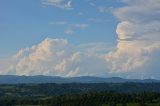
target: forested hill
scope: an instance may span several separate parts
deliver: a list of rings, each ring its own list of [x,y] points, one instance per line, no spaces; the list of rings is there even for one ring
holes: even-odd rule
[[[0,95],[4,95],[8,94],[18,96],[28,96],[30,95],[35,96],[44,95],[48,96],[55,95],[74,94],[80,93],[95,92],[108,92],[133,93],[150,92],[155,92],[160,93],[160,83],[84,83],[86,84],[78,83],[58,84],[50,83],[51,84],[47,83],[49,84],[14,84],[8,85],[4,84],[0,85]]]
[[[57,84],[52,83],[48,84],[4,84],[0,85],[0,106],[160,106],[160,88],[160,83],[84,83],[86,84],[79,83]],[[143,105],[146,104],[148,105]]]
[[[24,76],[8,75],[0,75],[0,84],[14,84],[31,83],[36,83],[34,84],[43,83],[123,83],[130,82],[143,83],[147,83],[160,82],[160,80],[150,79],[146,79],[142,80],[138,79],[125,79],[117,77],[106,78],[94,77],[89,76],[73,77],[67,77],[63,78],[65,77],[49,76],[41,76],[43,75],[35,76]]]

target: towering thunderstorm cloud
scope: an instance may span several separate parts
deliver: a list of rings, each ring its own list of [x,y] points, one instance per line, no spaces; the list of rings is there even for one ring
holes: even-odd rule
[[[157,51],[160,50],[160,1],[158,0],[122,0],[126,5],[120,8],[114,9],[113,14],[117,17],[120,22],[117,27],[116,31],[118,36],[117,39],[117,50],[113,52],[110,52],[107,56],[107,60],[111,62],[112,64],[112,70],[116,72],[118,72],[125,71],[123,72],[139,70],[137,69],[144,67],[145,64],[148,64],[148,62],[152,61],[155,52],[159,52]]]

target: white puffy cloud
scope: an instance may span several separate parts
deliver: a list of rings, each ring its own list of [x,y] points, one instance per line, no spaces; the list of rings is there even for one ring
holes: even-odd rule
[[[1,58],[0,61],[0,71],[1,69],[0,73],[1,75],[6,74],[6,73],[11,74],[9,73],[8,72],[10,65],[10,61],[11,63],[10,59],[6,58]]]
[[[94,45],[89,47],[91,48],[89,49],[94,48],[95,54],[89,54],[88,53],[85,48],[79,45],[73,45],[69,43],[66,39],[54,39],[46,38],[45,40],[40,43],[29,48],[25,48],[20,50],[17,54],[13,56],[12,61],[10,64],[9,69],[7,68],[6,73],[5,71],[6,74],[10,73],[18,75],[39,75],[68,76],[66,77],[72,76],[91,75],[100,75],[106,73],[107,68],[105,59],[104,59],[102,54],[100,55],[95,55],[99,54],[100,48],[96,50],[94,46]]]
[[[126,5],[122,7],[113,10],[113,14],[118,18],[120,22],[117,27],[116,31],[118,36],[117,43],[117,50],[114,51],[109,53],[106,58],[107,60],[108,61],[112,63],[112,68],[113,72],[124,72],[136,70],[144,70],[145,68],[144,69],[145,64],[148,64],[152,61],[150,61],[153,57],[152,55],[156,52],[154,51],[160,50],[160,2],[157,0],[122,0]]]
[[[72,9],[72,0],[42,0],[42,4],[46,5],[50,5],[56,7],[64,9]]]

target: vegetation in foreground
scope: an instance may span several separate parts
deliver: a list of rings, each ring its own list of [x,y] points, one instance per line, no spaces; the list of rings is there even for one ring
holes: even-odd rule
[[[160,106],[160,95],[159,88],[158,84],[138,84],[140,83],[129,84],[129,85],[134,85],[138,89],[133,89],[133,86],[128,86],[128,85],[128,84],[117,84],[109,83],[111,84],[99,84],[99,85],[98,87],[97,84],[63,84],[63,86],[59,84],[28,84],[8,85],[0,85],[0,106]],[[139,90],[138,86],[142,87],[144,90]],[[128,91],[119,90],[122,88],[127,90]],[[98,90],[98,89],[100,85],[102,88]],[[110,87],[108,86],[111,86],[113,91],[111,91]],[[154,92],[153,89],[157,89]],[[152,85],[152,90],[150,87]],[[106,88],[107,85],[109,88]],[[103,86],[101,85],[105,86],[106,87],[102,87]],[[147,89],[149,90],[147,91],[145,90]]]

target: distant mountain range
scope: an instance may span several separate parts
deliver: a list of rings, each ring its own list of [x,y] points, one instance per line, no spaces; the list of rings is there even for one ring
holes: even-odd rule
[[[31,83],[36,83],[34,84],[41,83],[123,83],[130,82],[141,83],[145,83],[160,82],[160,80],[150,79],[142,79],[144,80],[136,79],[125,79],[118,77],[104,78],[88,76],[74,77],[66,77],[68,78],[53,76],[44,76],[40,75],[36,76],[24,76],[8,75],[0,75],[0,84],[14,84]]]

